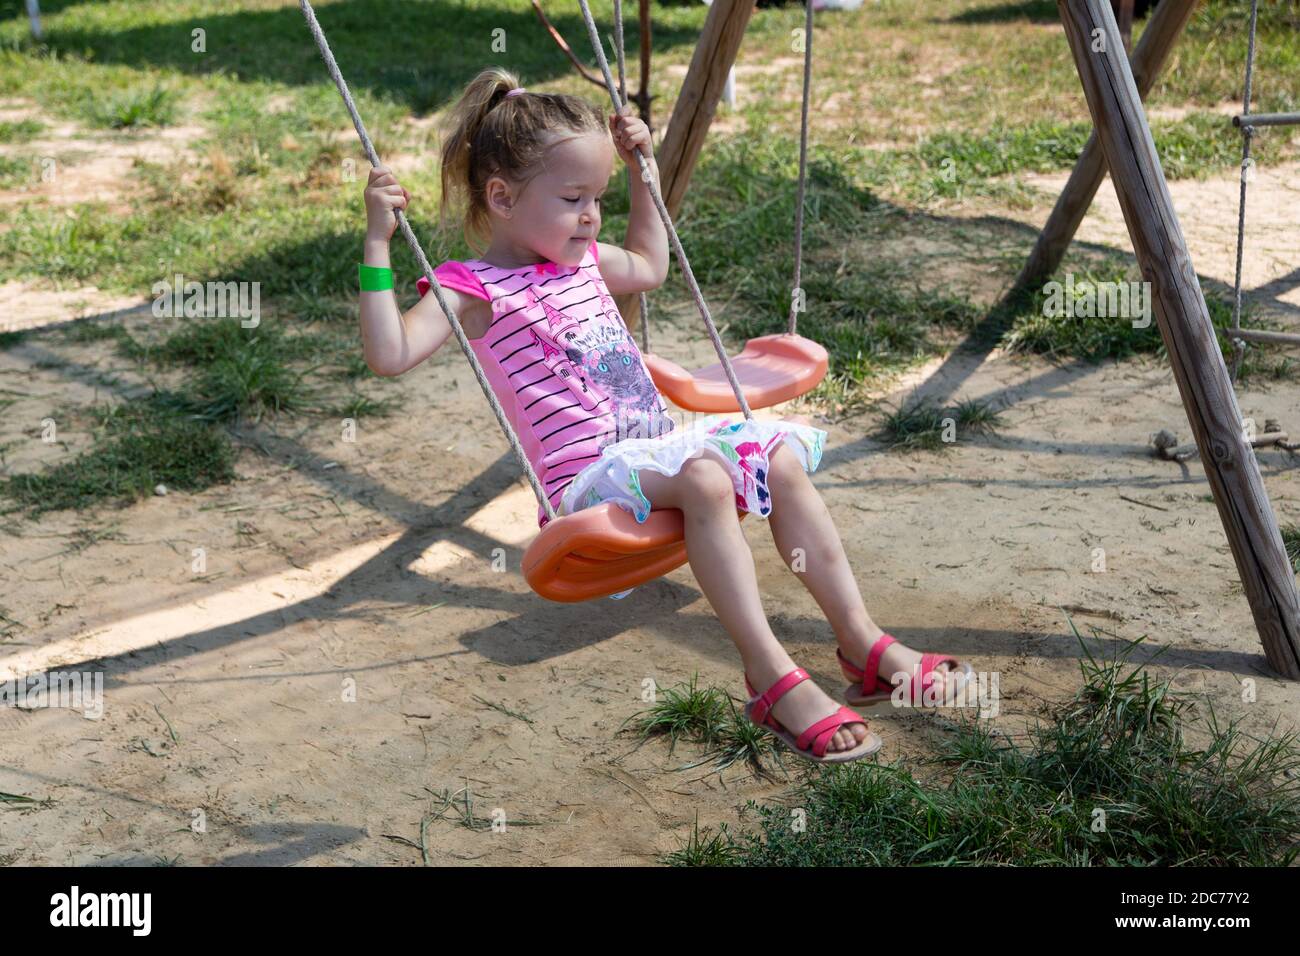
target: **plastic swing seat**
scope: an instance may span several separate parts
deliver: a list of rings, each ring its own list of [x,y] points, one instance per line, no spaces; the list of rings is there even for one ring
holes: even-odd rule
[[[645,523],[638,523],[633,515],[614,503],[605,503],[552,519],[542,528],[523,556],[522,570],[527,583],[540,597],[559,602],[577,602],[613,594],[659,578],[687,562],[682,513],[674,508],[650,512]]]
[[[803,395],[818,385],[827,374],[829,353],[822,345],[796,334],[781,333],[750,339],[740,354],[730,360],[750,408],[765,408]],[[740,407],[721,363],[716,363],[693,373],[660,356],[648,354],[645,359],[655,385],[681,409],[708,413],[740,411]]]
[[[529,586],[542,597],[559,602],[577,602],[625,590],[668,573],[686,562],[682,513],[677,510],[651,511],[643,524],[617,504],[605,503],[550,520],[540,531],[523,556],[522,571]]]

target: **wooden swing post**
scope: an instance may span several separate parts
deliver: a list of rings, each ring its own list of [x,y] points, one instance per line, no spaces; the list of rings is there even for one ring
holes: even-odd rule
[[[1058,0],[1058,6],[1104,158],[1109,168],[1143,278],[1150,283],[1154,311],[1224,528],[1269,664],[1284,677],[1300,679],[1300,597],[1254,453],[1243,432],[1242,417],[1165,180],[1138,91],[1109,0]]]
[[[1013,286],[1013,290],[1024,290],[1039,285],[1056,271],[1089,208],[1106,173],[1106,164],[1094,130],[1079,157],[1027,261]],[[1131,57],[1131,67],[1139,95],[1145,99],[1194,11],[1197,0],[1164,0],[1155,10]]]
[[[730,71],[735,62],[746,29],[754,9],[754,0],[713,0],[656,157],[660,178],[663,201],[671,216],[677,216]],[[637,331],[641,319],[638,295],[615,296],[616,305],[632,330]]]

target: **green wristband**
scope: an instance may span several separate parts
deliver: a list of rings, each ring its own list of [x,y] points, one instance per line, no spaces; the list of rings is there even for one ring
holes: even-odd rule
[[[369,266],[363,263],[358,263],[360,291],[385,291],[393,288],[393,274],[391,268]]]

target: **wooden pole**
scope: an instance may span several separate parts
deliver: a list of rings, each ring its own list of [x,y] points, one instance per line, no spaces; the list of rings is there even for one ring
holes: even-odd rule
[[[1058,0],[1058,6],[1091,114],[1144,279],[1150,283],[1154,311],[1206,473],[1269,664],[1286,678],[1300,678],[1300,597],[1254,453],[1243,432],[1242,417],[1181,230],[1109,0]]]
[[[1018,291],[1038,286],[1056,271],[1091,204],[1106,172],[1105,162],[1094,131],[1087,142],[1057,202],[1013,288]],[[1197,0],[1164,0],[1155,10],[1132,55],[1132,69],[1139,94],[1143,99],[1147,96],[1176,42],[1190,19]]]
[[[1112,5],[1123,41],[1127,53],[1131,48],[1131,35],[1134,16],[1134,0],[1113,0]]]
[[[713,0],[691,62],[674,107],[657,160],[661,174],[662,194],[669,212],[675,216],[679,210],[695,164],[705,139],[729,72],[735,61],[754,6],[753,0]]]
[[[639,21],[639,76],[638,91],[634,99],[638,106],[642,120],[652,129],[650,108],[651,96],[649,92],[649,80],[651,60],[651,21],[649,5],[650,0],[640,0],[638,13]]]
[[[674,106],[666,132],[656,156],[660,174],[661,194],[671,216],[677,216],[728,75],[738,53],[744,33],[755,6],[754,0],[712,0],[686,76]],[[616,304],[631,329],[639,329],[640,313],[638,295],[615,296]]]

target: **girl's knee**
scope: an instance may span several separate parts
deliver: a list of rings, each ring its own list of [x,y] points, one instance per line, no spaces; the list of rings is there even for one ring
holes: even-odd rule
[[[702,456],[687,463],[682,470],[683,481],[681,490],[682,508],[688,511],[714,511],[733,506],[735,493],[730,477],[722,464],[709,456]]]
[[[806,472],[796,452],[789,448],[787,442],[783,441],[772,454],[769,459],[769,472],[768,483],[770,487],[777,487],[788,486],[792,483],[806,480]]]

